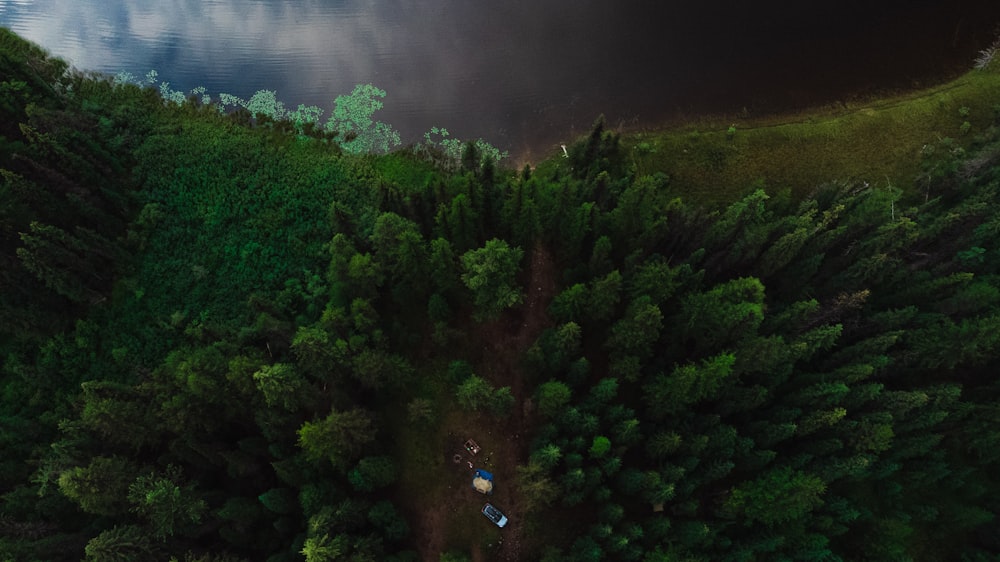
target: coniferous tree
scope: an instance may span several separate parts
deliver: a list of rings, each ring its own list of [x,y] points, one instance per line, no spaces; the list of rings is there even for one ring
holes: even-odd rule
[[[515,283],[515,278],[520,268],[520,263],[524,251],[516,247],[510,247],[505,241],[494,239],[486,243],[484,247],[466,252],[461,259],[464,272],[461,277],[463,282],[472,292],[478,319],[483,320],[495,317],[502,311],[523,301],[523,294]]]

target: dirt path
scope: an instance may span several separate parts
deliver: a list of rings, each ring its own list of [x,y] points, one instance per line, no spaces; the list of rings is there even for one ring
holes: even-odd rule
[[[485,414],[472,415],[453,410],[442,424],[443,434],[441,460],[449,479],[448,483],[418,505],[409,505],[408,518],[412,523],[414,543],[424,561],[437,562],[442,552],[451,547],[470,552],[474,561],[496,560],[515,561],[523,559],[524,525],[524,501],[517,486],[517,466],[527,462],[531,426],[530,389],[526,385],[520,363],[524,353],[550,323],[546,310],[556,291],[557,270],[548,251],[539,245],[533,249],[527,270],[523,273],[525,296],[523,304],[495,321],[467,326],[468,342],[478,353],[472,359],[474,371],[496,387],[510,386],[516,406],[507,420],[499,422]],[[496,540],[487,537],[473,530],[488,522],[478,514],[485,500],[494,504],[509,517],[510,523],[495,535]],[[472,472],[469,462],[476,468],[483,468],[494,473],[497,483],[493,496],[485,498],[469,490]],[[484,449],[476,456],[468,455],[460,446],[468,437],[474,437]],[[453,462],[456,455],[462,456],[460,462]]]
[[[509,485],[497,492],[496,503],[510,516],[510,522],[503,533],[503,542],[497,553],[498,560],[513,561],[520,560],[524,533],[524,500],[516,486],[516,467],[527,463],[531,425],[530,389],[526,388],[521,362],[524,353],[551,323],[546,311],[556,292],[557,272],[551,256],[543,246],[537,245],[532,251],[523,305],[517,310],[495,322],[484,324],[477,335],[483,343],[484,354],[478,367],[480,373],[487,377],[495,387],[510,386],[515,400],[515,408],[505,428],[503,454],[494,458],[496,472],[505,476]]]

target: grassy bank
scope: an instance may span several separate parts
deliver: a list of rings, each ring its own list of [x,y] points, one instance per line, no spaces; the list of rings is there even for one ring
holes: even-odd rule
[[[804,113],[759,119],[711,118],[661,131],[630,133],[623,136],[623,145],[641,175],[662,172],[671,177],[671,183],[689,197],[710,201],[728,200],[760,181],[772,191],[788,188],[800,195],[831,179],[854,179],[878,185],[888,183],[905,189],[915,187],[924,161],[940,157],[955,147],[969,147],[994,125],[1000,113],[1000,73],[993,71],[972,71],[953,81],[934,88],[883,99],[819,109]]]

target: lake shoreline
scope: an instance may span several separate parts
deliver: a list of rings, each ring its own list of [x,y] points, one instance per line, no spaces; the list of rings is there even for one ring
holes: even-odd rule
[[[943,89],[949,88],[971,71],[971,67],[966,69],[957,69],[934,80],[928,80],[929,85],[917,83],[911,88],[898,87],[874,88],[866,92],[857,92],[835,99],[800,105],[763,107],[721,110],[716,111],[678,110],[664,118],[650,120],[628,119],[608,120],[607,128],[627,137],[638,135],[654,135],[672,132],[726,128],[732,123],[742,124],[746,127],[761,127],[800,122],[823,117],[833,117],[851,112],[863,107],[894,103],[921,97]],[[562,153],[560,146],[583,138],[590,132],[587,128],[567,139],[549,142],[542,150],[534,151],[529,149],[516,153],[511,149],[511,159],[519,164],[518,168],[534,162],[528,155],[537,152],[537,162]]]
[[[662,127],[646,126],[638,127],[608,126],[622,135],[622,146],[639,176],[665,172],[671,179],[670,185],[682,195],[706,201],[730,200],[754,185],[765,185],[770,190],[786,190],[803,194],[830,180],[869,182],[911,190],[917,187],[918,177],[931,161],[954,148],[966,149],[977,142],[995,125],[1000,97],[1000,72],[972,70],[939,84],[921,89],[891,92],[786,112],[752,115],[725,113],[698,115]],[[559,160],[563,150],[557,144],[548,149],[539,161]],[[532,161],[516,161],[519,168]]]

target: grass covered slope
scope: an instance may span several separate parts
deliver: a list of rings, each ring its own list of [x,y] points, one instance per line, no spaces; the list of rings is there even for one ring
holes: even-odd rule
[[[736,561],[757,560],[994,560],[1000,553],[996,524],[1000,461],[1000,361],[1000,137],[997,119],[970,105],[969,148],[952,148],[906,191],[881,189],[839,167],[811,171],[797,160],[770,161],[776,174],[788,167],[812,174],[782,193],[737,184],[722,205],[704,203],[723,191],[678,198],[688,188],[674,171],[669,179],[601,125],[561,156],[514,173],[470,146],[457,161],[426,147],[379,156],[346,154],[328,135],[299,135],[288,123],[219,114],[213,107],[165,102],[155,92],[70,73],[9,33],[0,47],[5,97],[4,116],[24,126],[3,128],[0,186],[5,291],[25,291],[31,300],[1,300],[3,318],[39,318],[22,331],[4,324],[0,372],[0,558],[5,560],[366,561],[546,560]],[[486,499],[472,490],[466,459],[495,474],[494,502],[511,520],[502,531],[478,513]],[[864,128],[849,120],[821,129],[827,157],[839,141],[848,150]],[[470,436],[484,446],[480,456],[452,461]],[[927,119],[951,121],[957,109],[929,105]],[[716,145],[750,152],[739,130]],[[787,148],[780,136],[767,141],[775,154]]]
[[[864,181],[884,187],[888,184],[905,189],[925,187],[935,165],[956,148],[968,149],[993,124],[1000,109],[1000,72],[974,70],[949,83],[926,90],[867,102],[854,102],[795,115],[759,119],[705,120],[668,130],[625,135],[622,142],[640,174],[667,173],[679,194],[707,201],[724,201],[757,182],[771,190],[790,189],[799,194],[808,193],[814,186],[829,180]]]

